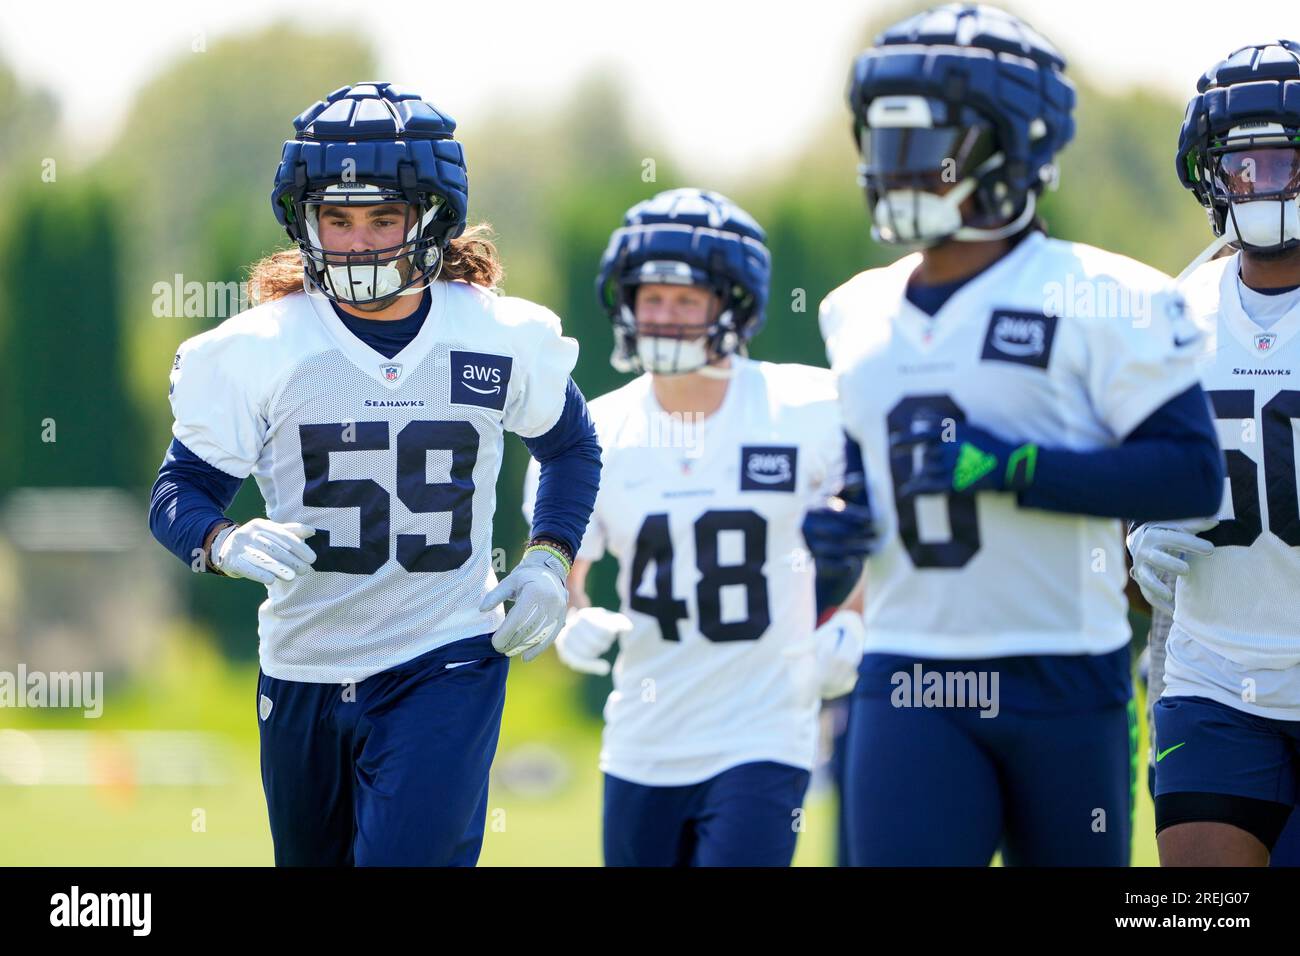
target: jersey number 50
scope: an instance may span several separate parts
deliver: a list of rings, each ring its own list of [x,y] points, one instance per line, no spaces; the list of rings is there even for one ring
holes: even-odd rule
[[[1300,546],[1300,506],[1297,495],[1297,478],[1292,420],[1300,416],[1300,391],[1282,390],[1262,406],[1261,413],[1266,498],[1269,515],[1269,530],[1289,546]],[[1258,484],[1258,464],[1240,450],[1230,448],[1224,452],[1234,517],[1199,535],[1216,546],[1249,546],[1262,534],[1261,505]],[[1254,421],[1255,395],[1249,388],[1209,391],[1216,418]]]

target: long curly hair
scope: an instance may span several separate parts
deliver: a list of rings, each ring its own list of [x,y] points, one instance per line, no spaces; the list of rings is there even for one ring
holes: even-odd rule
[[[451,241],[445,250],[439,279],[445,281],[463,281],[494,290],[499,288],[504,278],[504,273],[490,224],[483,222],[469,226],[461,236]],[[304,271],[301,252],[295,247],[275,251],[259,260],[250,267],[248,279],[248,296],[253,305],[266,303],[304,290]]]

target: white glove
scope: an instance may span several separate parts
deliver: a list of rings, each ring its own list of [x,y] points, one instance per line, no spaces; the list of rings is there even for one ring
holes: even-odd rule
[[[1214,552],[1214,545],[1196,535],[1200,532],[1209,530],[1219,523],[1215,517],[1138,525],[1125,539],[1133,561],[1130,574],[1151,606],[1173,615],[1173,589],[1160,580],[1159,575],[1163,573],[1179,576],[1187,574],[1191,567],[1183,557],[1188,554],[1208,555]]]
[[[277,579],[291,581],[298,575],[306,573],[317,556],[303,541],[316,533],[313,527],[299,523],[280,523],[263,518],[257,518],[240,525],[229,526],[219,531],[211,546],[211,563],[227,577],[252,579],[269,586]]]
[[[861,613],[848,609],[841,609],[814,631],[810,638],[786,650],[785,655],[792,658],[812,653],[814,661],[814,678],[818,694],[824,700],[846,695],[853,690],[858,680],[858,668],[864,652],[866,637],[865,627]]]
[[[522,653],[525,663],[534,660],[553,640],[564,622],[567,606],[566,570],[563,563],[556,555],[540,549],[528,551],[516,567],[491,591],[484,597],[479,608],[480,612],[486,612],[508,600],[515,602],[492,639],[494,648],[509,657]]]
[[[598,607],[588,607],[581,609],[570,609],[565,625],[556,638],[556,650],[561,660],[572,669],[584,673],[603,676],[610,672],[611,664],[602,658],[619,637],[632,631],[634,625],[625,615]]]

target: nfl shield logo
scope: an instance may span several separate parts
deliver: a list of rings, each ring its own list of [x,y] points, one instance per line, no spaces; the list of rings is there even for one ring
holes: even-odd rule
[[[402,366],[399,364],[389,364],[381,366],[382,373],[386,381],[391,382],[397,381],[400,376]]]
[[[1254,335],[1254,342],[1255,346],[1259,352],[1268,352],[1276,341],[1277,335],[1274,333],[1262,333]]]

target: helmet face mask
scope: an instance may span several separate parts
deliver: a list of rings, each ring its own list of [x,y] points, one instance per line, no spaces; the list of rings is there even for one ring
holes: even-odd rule
[[[1255,257],[1278,258],[1300,247],[1300,44],[1285,39],[1237,49],[1209,70],[1197,82],[1197,92],[1188,103],[1179,138],[1175,164],[1181,182],[1205,208],[1217,241],[1189,267],[1189,271],[1223,245],[1230,244]]]
[[[637,371],[663,375],[687,374],[722,361],[727,353],[717,347],[724,329],[730,329],[730,315],[721,312],[721,298],[714,288],[681,279],[689,276],[689,267],[680,262],[646,262],[639,271],[642,283],[623,287],[625,302],[615,323],[621,327],[623,342]],[[676,321],[684,313],[696,321]],[[682,296],[678,290],[690,289],[695,295]],[[674,320],[664,321],[666,314]]]
[[[610,362],[619,372],[666,374],[709,373],[730,354],[742,353],[747,342],[762,327],[769,288],[770,260],[762,228],[746,213],[721,194],[695,189],[668,190],[632,207],[612,236],[602,259],[596,283],[597,298],[612,323],[615,343]],[[688,321],[638,321],[638,292],[643,286],[692,287],[712,295],[707,314],[701,313],[699,321],[686,309]]]
[[[297,217],[303,226],[303,237],[298,244],[303,257],[308,290],[367,311],[378,311],[392,302],[397,296],[419,294],[437,277],[442,265],[441,247],[429,227],[444,204],[440,197],[430,197],[422,213],[398,191],[365,184],[344,183],[308,191],[294,204]],[[361,223],[371,228],[371,237],[380,237],[375,246],[356,250],[341,234]]]
[[[401,295],[418,295],[440,275],[447,245],[464,231],[467,220],[468,184],[463,149],[453,138],[456,122],[413,93],[386,83],[363,83],[341,88],[307,109],[294,122],[296,137],[285,142],[271,197],[274,213],[302,254],[305,291],[366,311],[380,311]],[[376,228],[376,207],[390,207],[398,221]],[[343,233],[353,227],[364,227],[364,240],[344,240]]]
[[[1294,131],[1289,135],[1277,124],[1265,124],[1268,132],[1237,129],[1204,152],[1206,186],[1214,208],[1222,217],[1221,234],[1229,234],[1235,242],[1255,255],[1267,258],[1283,255],[1300,244],[1300,149]]]
[[[925,247],[952,237],[965,228],[997,228],[1005,223],[1011,210],[996,208],[990,200],[996,191],[997,171],[1003,164],[993,125],[966,109],[919,97],[893,96],[876,99],[868,111],[868,122],[877,121],[883,125],[861,125],[859,183],[865,190],[873,221],[873,234],[878,241]],[[953,125],[930,125],[934,117],[954,119]]]

